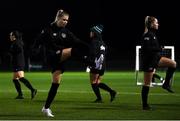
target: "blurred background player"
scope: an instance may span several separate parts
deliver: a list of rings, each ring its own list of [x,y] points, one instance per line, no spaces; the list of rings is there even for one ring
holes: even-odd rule
[[[22,33],[18,31],[12,31],[9,36],[10,36],[11,45],[10,48],[10,53],[12,54],[12,58],[13,74],[13,81],[18,94],[19,95],[15,98],[18,99],[22,99],[24,98],[23,95],[19,81],[23,83],[24,83],[25,86],[31,90],[31,99],[33,99],[37,92],[37,89],[33,88],[33,87],[30,83],[24,76],[24,70],[25,64],[24,55],[24,51],[23,47],[24,45],[22,39]]]
[[[93,90],[97,98],[94,102],[101,103],[102,101],[102,99],[99,88],[106,90],[104,91],[108,91],[110,95],[110,101],[112,102],[114,99],[116,95],[116,92],[109,87],[109,86],[104,83],[101,82],[102,78],[103,74],[104,76],[105,67],[106,55],[106,51],[107,49],[105,44],[103,40],[102,41],[102,36],[103,26],[101,25],[95,25],[97,26],[93,26],[90,30],[90,52],[88,58],[87,56],[88,63],[88,67],[90,70],[90,82]]]
[[[143,63],[144,79],[144,84],[142,88],[141,94],[142,100],[142,104],[143,110],[150,110],[151,108],[148,104],[148,97],[150,84],[152,80],[154,72],[154,68],[155,69],[158,67],[166,67],[168,68],[166,72],[165,82],[163,83],[162,88],[167,90],[169,92],[173,93],[173,91],[171,88],[170,82],[176,69],[176,62],[166,57],[161,57],[160,53],[162,48],[161,47],[159,44],[159,42],[156,35],[156,31],[157,31],[159,26],[157,18],[156,18],[152,16],[147,16],[145,19],[145,31],[142,37],[142,59]]]

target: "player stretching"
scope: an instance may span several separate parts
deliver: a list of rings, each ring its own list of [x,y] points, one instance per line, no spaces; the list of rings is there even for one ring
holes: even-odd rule
[[[87,44],[82,41],[81,41],[71,32],[66,27],[67,24],[69,19],[69,14],[65,11],[61,9],[60,10],[59,9],[55,18],[55,21],[44,29],[37,40],[35,46],[34,44],[34,48],[39,47],[37,46],[41,45],[45,46],[47,61],[50,66],[52,70],[52,83],[48,93],[47,100],[46,98],[45,104],[42,109],[42,111],[46,116],[50,117],[54,117],[50,108],[51,105],[55,97],[62,78],[62,75],[65,69],[64,67],[65,61],[71,57],[71,56],[76,57],[81,57],[81,53],[83,58],[83,53],[88,53],[85,51],[89,48]]]
[[[170,86],[170,81],[173,76],[174,73],[176,68],[176,62],[166,57],[161,57],[160,53],[161,49],[157,37],[155,33],[159,26],[157,18],[156,18],[152,16],[147,16],[145,19],[145,31],[142,38],[142,58],[143,62],[144,80],[144,85],[143,85],[141,94],[142,98],[142,105],[144,110],[149,110],[151,109],[149,105],[148,104],[148,96],[150,84],[153,76],[153,72],[158,66],[161,67],[168,67],[166,74],[165,81],[163,85],[162,84],[162,88],[167,90],[169,92],[173,93],[173,91]]]

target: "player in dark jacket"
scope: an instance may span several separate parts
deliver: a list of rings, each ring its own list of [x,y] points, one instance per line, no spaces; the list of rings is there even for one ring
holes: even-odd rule
[[[33,99],[37,92],[37,89],[34,89],[30,83],[24,76],[24,69],[25,65],[24,54],[23,44],[22,37],[22,33],[21,33],[18,31],[12,31],[10,34],[10,41],[12,42],[10,48],[10,52],[12,55],[12,59],[13,73],[14,71],[13,76],[13,81],[16,89],[18,93],[18,97],[17,95],[16,99],[22,99],[24,98],[23,95],[21,88],[21,86],[19,82],[20,81],[25,84],[25,86],[29,88],[31,91],[31,99]]]
[[[88,50],[88,44],[84,42],[79,39],[71,32],[66,28],[69,18],[69,14],[65,11],[61,9],[58,11],[54,22],[49,25],[51,26],[46,27],[42,32],[37,40],[35,45],[34,48],[38,48],[39,45],[41,45],[45,46],[47,61],[50,66],[52,69],[52,82],[51,87],[49,91],[48,96],[46,100],[45,104],[42,109],[42,111],[46,116],[50,117],[54,117],[50,109],[50,106],[56,95],[61,79],[63,73],[65,69],[64,66],[65,61],[71,57],[78,57],[80,58],[87,53],[86,50]]]
[[[168,68],[166,74],[165,81],[162,86],[162,88],[167,90],[169,92],[173,93],[173,92],[170,85],[170,81],[173,76],[174,73],[176,68],[176,62],[166,57],[161,57],[160,53],[161,49],[156,35],[155,33],[157,29],[158,31],[158,26],[159,26],[157,18],[151,16],[147,16],[145,19],[145,31],[142,38],[142,58],[143,62],[144,80],[144,84],[142,88],[142,94],[141,92],[142,100],[142,105],[144,110],[149,110],[151,109],[147,102],[149,90],[149,88],[154,72],[154,71],[158,66],[161,67],[166,67]]]
[[[87,58],[89,67],[88,65],[88,67],[90,70],[90,82],[93,90],[97,98],[94,102],[98,102],[96,103],[102,102],[102,100],[99,88],[104,89],[104,90],[109,92],[111,98],[110,101],[112,102],[114,99],[116,94],[117,93],[108,86],[104,83],[101,82],[102,78],[103,74],[104,76],[105,67],[106,57],[106,53],[107,47],[102,39],[102,35],[103,27],[102,25],[96,25],[98,26],[93,26],[90,30],[90,53],[88,57]]]

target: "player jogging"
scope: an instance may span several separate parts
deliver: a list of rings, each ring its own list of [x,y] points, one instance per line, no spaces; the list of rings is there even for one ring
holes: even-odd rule
[[[90,69],[90,82],[93,90],[97,98],[94,102],[101,103],[102,101],[102,99],[99,88],[106,90],[104,91],[108,91],[110,95],[110,101],[112,102],[114,99],[116,95],[116,92],[109,87],[109,86],[104,83],[101,82],[102,78],[102,77],[104,74],[105,69],[106,53],[107,47],[102,39],[102,35],[103,27],[102,25],[95,25],[97,26],[93,26],[90,30],[90,53],[87,59],[89,61],[88,66]]]
[[[23,83],[24,83],[25,86],[31,90],[31,99],[33,99],[37,92],[37,89],[33,88],[33,87],[29,81],[24,77],[24,69],[25,65],[24,54],[23,44],[24,46],[22,39],[22,33],[18,31],[12,31],[10,34],[10,42],[11,40],[10,53],[12,54],[12,58],[13,74],[13,82],[17,91],[18,95],[15,99],[24,99],[23,95],[19,81]]]

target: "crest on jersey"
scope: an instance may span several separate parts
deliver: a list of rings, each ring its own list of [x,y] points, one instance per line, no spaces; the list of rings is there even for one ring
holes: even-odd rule
[[[150,38],[149,37],[145,37],[144,40],[149,40]]]
[[[62,38],[66,38],[66,34],[65,33],[61,33]]]
[[[43,30],[42,29],[41,34],[44,34],[46,32]]]
[[[57,33],[53,33],[53,36],[57,36]]]

